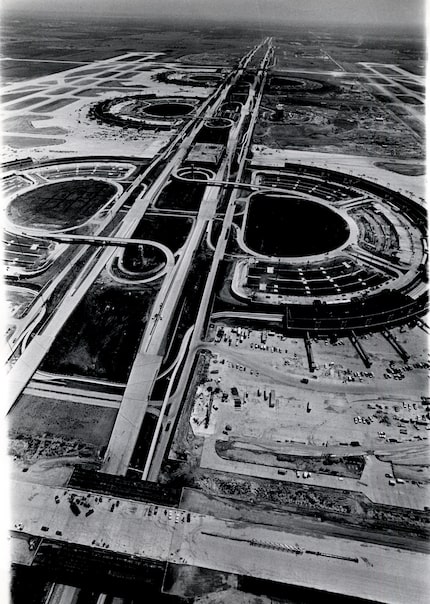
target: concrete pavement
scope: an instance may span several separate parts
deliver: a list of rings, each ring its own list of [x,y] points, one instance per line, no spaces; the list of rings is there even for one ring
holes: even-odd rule
[[[158,506],[156,515],[154,505],[74,490],[20,482],[12,484],[14,497],[11,513],[11,527],[13,539],[22,539],[22,534],[35,536],[157,560],[167,561],[245,575],[393,604],[409,602],[420,604],[427,601],[429,555],[390,547],[341,538],[300,535],[284,529],[251,523],[225,520],[191,512],[187,522],[187,511]],[[69,503],[74,498],[81,512],[77,517],[72,512]]]

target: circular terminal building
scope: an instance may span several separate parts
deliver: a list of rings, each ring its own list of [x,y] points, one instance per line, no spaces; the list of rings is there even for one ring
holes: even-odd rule
[[[148,95],[134,95],[124,97],[105,100],[93,106],[90,112],[90,116],[109,124],[126,127],[143,128],[169,128],[179,121],[191,116],[199,104],[199,100],[194,98],[170,97],[154,98]]]
[[[124,161],[84,161],[75,160],[63,163],[52,161],[42,162],[38,165],[31,162],[29,166],[7,173],[2,180],[2,185],[5,196],[4,219],[4,241],[5,245],[4,266],[7,277],[13,279],[20,275],[39,275],[49,268],[52,263],[66,248],[62,243],[63,236],[82,234],[91,234],[108,214],[124,190],[127,181],[137,168],[134,164]]]
[[[241,199],[241,212],[236,215],[234,236],[237,255],[232,272],[231,293],[243,309],[244,304],[254,311],[281,313],[290,330],[336,332],[353,329],[366,330],[415,320],[424,313],[427,306],[427,222],[425,209],[421,205],[402,195],[370,181],[333,171],[290,164],[283,169],[258,169],[253,171],[251,183],[256,189]]]
[[[288,96],[290,95],[303,94],[322,94],[322,95],[338,91],[339,89],[335,84],[325,81],[309,78],[285,76],[280,74],[274,74],[269,78],[268,85],[268,90],[269,94],[284,94]]]
[[[212,70],[198,72],[189,70],[185,71],[181,71],[171,71],[163,74],[163,81],[174,84],[203,87],[214,87],[221,81],[222,75]]]

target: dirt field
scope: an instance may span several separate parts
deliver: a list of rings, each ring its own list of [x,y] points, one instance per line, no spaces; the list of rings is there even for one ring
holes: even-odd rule
[[[311,514],[299,516],[290,506],[278,507],[272,502],[265,501],[256,506],[253,500],[233,498],[216,494],[216,480],[212,484],[209,480],[201,479],[203,491],[195,488],[184,488],[180,505],[191,511],[208,514],[228,519],[282,527],[298,534],[319,535],[355,536],[361,540],[377,543],[395,545],[408,549],[416,547],[423,551],[427,551],[429,546],[423,541],[411,543],[408,539],[403,536],[381,530],[381,527],[376,527],[363,531],[363,527],[352,527],[357,520],[352,513],[345,521],[346,524],[333,522],[326,517],[323,523],[316,517]],[[356,497],[356,501],[350,508],[357,514],[362,514],[364,511],[358,502],[363,499],[361,495],[351,495],[350,504],[353,500],[352,497]],[[345,501],[345,495],[340,491],[333,491],[334,496],[338,498],[338,503]],[[258,487],[258,481],[253,482],[253,493]],[[326,511],[330,510],[330,498],[325,501],[327,505]],[[290,485],[292,490],[298,487]],[[238,488],[241,481],[239,477]],[[333,515],[332,520],[336,520]]]
[[[176,595],[186,597],[197,597],[210,592],[212,597],[217,593],[232,588],[237,586],[237,576],[225,573],[197,567],[173,564],[169,564],[166,571],[163,587],[163,591],[172,595]],[[206,600],[204,595],[201,602],[213,602],[210,600]],[[219,600],[213,600],[214,602]]]
[[[23,394],[8,416],[8,429],[11,437],[15,438],[19,435],[26,437],[31,436],[35,438],[47,435],[69,441],[77,441],[90,447],[100,447],[107,443],[114,424],[117,413],[117,409],[61,401]]]
[[[20,132],[24,134],[39,134],[44,136],[57,135],[63,135],[67,133],[65,129],[53,126],[49,127],[34,127],[34,121],[39,123],[49,118],[46,116],[38,115],[34,115],[20,116],[16,116],[8,118],[3,121],[3,127],[5,132]]]
[[[66,142],[62,139],[29,137],[23,136],[6,135],[2,137],[4,145],[9,146],[15,149],[24,149],[42,147],[54,145],[60,145]]]

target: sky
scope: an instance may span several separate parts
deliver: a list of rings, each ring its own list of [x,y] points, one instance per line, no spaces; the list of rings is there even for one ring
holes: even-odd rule
[[[2,0],[3,9],[14,13],[23,11],[27,14],[45,12],[54,12],[66,15],[77,14],[136,16],[150,19],[159,18],[177,18],[183,20],[223,20],[238,22],[245,20],[261,24],[265,22],[282,24],[295,23],[333,25],[353,24],[390,25],[398,25],[408,27],[423,26],[425,17],[425,0]]]

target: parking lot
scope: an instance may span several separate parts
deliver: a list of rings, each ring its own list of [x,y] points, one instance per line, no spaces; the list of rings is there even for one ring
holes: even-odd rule
[[[427,440],[429,420],[426,401],[419,396],[379,392],[360,393],[356,389],[348,393],[348,383],[340,382],[344,391],[338,391],[336,385],[330,393],[330,382],[305,378],[309,381],[305,385],[298,377],[292,376],[289,384],[287,375],[281,373],[282,368],[278,365],[276,373],[269,366],[256,370],[255,354],[239,353],[234,350],[227,350],[220,344],[218,356],[212,359],[209,373],[210,381],[198,390],[194,414],[196,419],[192,428],[206,434],[221,433],[225,430],[224,423],[232,426],[228,434],[277,442],[322,446],[359,446],[366,449],[378,448],[382,445]],[[208,427],[204,423],[210,406]],[[284,380],[276,382],[277,372]]]
[[[208,335],[217,345],[259,361],[263,367],[269,367],[307,379],[342,383],[355,382],[365,385],[385,384],[386,380],[405,380],[412,391],[423,392],[427,386],[427,375],[430,364],[425,339],[419,329],[396,328],[390,331],[410,356],[408,362],[403,362],[399,355],[381,333],[370,334],[359,338],[360,344],[369,356],[372,366],[367,369],[349,338],[344,337],[331,342],[328,338],[310,339],[313,358],[313,371],[310,370],[310,361],[307,357],[304,340],[300,338],[287,338],[280,333],[266,330],[239,328],[240,334],[237,329],[217,322]]]

